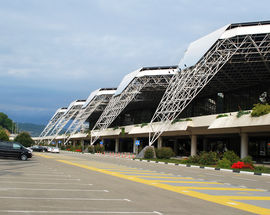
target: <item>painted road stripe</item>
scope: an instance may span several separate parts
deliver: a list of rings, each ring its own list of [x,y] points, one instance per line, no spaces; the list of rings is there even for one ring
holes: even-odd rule
[[[31,213],[38,214],[136,214],[155,214],[162,215],[162,213],[156,211],[150,212],[138,212],[130,211],[132,212],[116,211],[38,211],[20,210],[0,210],[1,213],[23,213],[27,214]]]
[[[76,185],[73,183],[49,183],[43,182],[45,183],[41,182],[28,182],[12,181],[1,181],[0,179],[0,184],[2,183],[7,184],[5,183],[18,184],[31,184],[46,185]],[[78,185],[84,185],[91,186],[94,184],[75,184]]]
[[[0,199],[14,199],[31,200],[62,200],[79,201],[125,201],[129,202],[132,200],[126,199],[106,199],[90,198],[63,198],[65,197],[60,198],[52,197],[53,198],[45,197],[14,197],[4,196],[0,196]]]
[[[58,180],[63,181],[80,181],[80,179],[67,179],[65,178],[61,179],[63,178],[59,179],[51,178],[46,178],[46,180],[53,180],[60,181]],[[35,180],[40,180],[45,178],[39,177],[41,178],[34,178],[30,177],[32,178],[26,177],[21,177],[20,175],[20,179],[24,179]],[[0,177],[0,181],[1,183],[1,179],[17,179],[17,177]]]
[[[34,188],[0,188],[0,191],[13,190],[20,190],[35,191],[61,191],[76,192],[110,192],[107,190],[93,190],[77,189],[50,189]]]
[[[160,188],[185,195],[204,200],[231,207],[242,210],[250,212],[257,214],[270,214],[270,209],[268,209],[250,204],[245,203],[241,203],[233,201],[227,198],[219,198],[215,196],[194,191],[191,189],[195,189],[199,190],[202,188],[211,190],[212,189],[218,189],[222,190],[223,189],[222,188],[212,187],[211,188],[205,187],[181,187],[173,186],[166,184],[158,183],[154,183],[154,184],[145,179],[134,176],[135,177],[130,177],[130,176],[117,173],[110,171],[97,168],[92,165],[90,166],[86,164],[82,164],[65,160],[57,160],[57,161],[71,165],[87,169],[98,172],[128,180]],[[231,188],[227,187],[229,188],[223,188],[225,190],[230,190],[230,189],[234,190],[245,191],[259,191],[263,192],[263,191],[255,189],[235,188]],[[227,203],[232,202],[236,204],[237,205]],[[189,191],[187,192],[182,192],[184,191]]]

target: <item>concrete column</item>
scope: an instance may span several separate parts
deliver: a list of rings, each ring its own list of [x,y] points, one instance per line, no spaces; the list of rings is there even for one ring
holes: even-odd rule
[[[138,147],[136,144],[137,139],[138,141],[137,137],[134,137],[133,140],[133,153],[136,154],[137,154],[138,150],[137,151]]]
[[[197,136],[196,135],[192,135],[191,138],[191,156],[193,156],[197,154]]]
[[[74,140],[72,140],[73,147],[77,146],[76,145],[76,141]]]
[[[115,141],[115,151],[116,153],[119,152],[119,138],[116,138]]]
[[[82,148],[82,152],[84,152],[84,140],[82,139],[81,138],[80,143]]]
[[[162,137],[159,137],[158,139],[158,143],[157,148],[161,148],[163,144],[163,142]]]
[[[248,137],[247,133],[241,133],[241,158],[243,158],[247,156],[248,156]]]

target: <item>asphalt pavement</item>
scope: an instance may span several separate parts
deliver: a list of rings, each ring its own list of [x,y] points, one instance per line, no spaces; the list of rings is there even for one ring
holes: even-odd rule
[[[149,163],[118,158],[75,153],[62,153],[58,154],[36,153],[33,158],[25,162],[19,160],[5,159],[0,159],[0,214],[143,214],[225,214],[270,214],[270,206],[269,177],[265,176],[241,175],[235,173],[219,172],[210,170]]]

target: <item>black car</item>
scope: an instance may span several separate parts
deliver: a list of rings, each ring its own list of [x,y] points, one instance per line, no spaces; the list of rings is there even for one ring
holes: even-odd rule
[[[22,145],[20,143],[14,142],[8,142],[0,141],[0,156],[3,157],[12,157],[20,159],[26,161],[24,160],[28,160],[27,159],[32,157],[32,155],[31,151],[27,149]]]
[[[29,147],[34,151],[39,152],[43,152],[47,151],[45,147],[37,145],[33,145],[35,146]]]

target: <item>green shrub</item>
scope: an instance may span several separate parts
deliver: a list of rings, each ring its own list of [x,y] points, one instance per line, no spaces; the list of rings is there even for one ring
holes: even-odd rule
[[[31,147],[29,146],[34,145],[35,142],[34,141],[31,137],[29,133],[25,132],[20,133],[17,137],[16,135],[16,138],[14,140],[15,142],[19,142],[20,143],[24,146],[27,147]]]
[[[66,150],[66,146],[60,146],[61,151],[62,150]]]
[[[170,123],[173,124],[174,124],[178,122],[183,122],[185,120],[179,119],[175,119]]]
[[[252,109],[251,116],[253,117],[257,117],[270,113],[270,105],[266,104],[255,104],[253,108]]]
[[[144,158],[149,159],[155,158],[154,157],[154,151],[153,147],[147,147],[144,153]]]
[[[125,135],[125,128],[121,128],[121,135]]]
[[[245,163],[252,164],[253,165],[252,157],[251,156],[247,156],[244,158],[240,160]]]
[[[9,138],[5,130],[3,129],[1,129],[0,132],[0,141],[9,141]]]
[[[202,165],[212,165],[217,163],[218,159],[218,154],[215,152],[203,152],[199,155],[199,159],[198,163]]]
[[[156,149],[156,154],[157,158],[162,159],[169,159],[169,158],[174,156],[175,155],[173,151],[170,147],[160,147],[162,148]]]
[[[250,111],[246,111],[240,110],[239,112],[238,110],[237,117],[238,118],[239,118],[244,115],[250,114]]]
[[[216,118],[228,117],[228,114],[219,114]]]
[[[234,151],[227,151],[223,154],[223,158],[225,158],[231,162],[232,164],[240,160],[239,156],[236,155]]]
[[[115,130],[119,129],[119,127],[117,126],[112,129]]]
[[[142,129],[143,127],[148,125],[148,123],[142,123],[141,126]]]
[[[193,155],[195,156],[191,156],[187,159],[182,161],[184,162],[182,163],[191,164],[198,164],[199,162],[200,156],[198,155]]]
[[[221,168],[230,168],[232,164],[231,161],[226,158],[223,157],[222,159],[218,161],[217,166]]]
[[[105,151],[105,147],[103,145],[97,144],[97,146],[96,144],[94,148],[95,152],[99,153],[103,153]]]
[[[95,152],[95,147],[92,145],[91,144],[88,148],[88,152],[92,154],[96,153]]]

